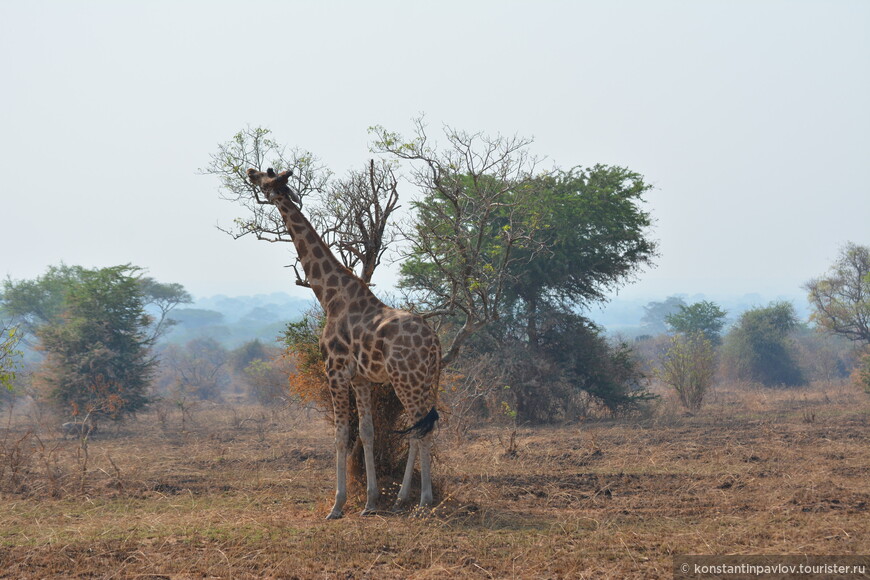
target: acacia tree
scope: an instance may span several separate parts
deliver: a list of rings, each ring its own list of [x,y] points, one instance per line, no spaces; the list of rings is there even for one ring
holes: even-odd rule
[[[22,341],[31,345],[38,328],[56,321],[67,307],[67,297],[71,291],[81,285],[97,271],[78,266],[69,266],[62,264],[58,266],[50,266],[45,273],[31,280],[4,280],[0,292],[0,312],[19,328]],[[176,323],[169,316],[170,312],[179,305],[192,302],[191,295],[178,283],[161,283],[143,274],[141,269],[128,264],[117,268],[127,268],[137,284],[143,307],[156,313],[150,319],[148,334],[150,339],[157,340]]]
[[[519,260],[526,260],[543,247],[530,236],[530,229],[521,210],[537,191],[536,158],[529,153],[530,139],[469,133],[448,127],[444,127],[445,145],[442,149],[431,141],[423,119],[414,120],[414,133],[409,140],[378,125],[369,131],[374,135],[373,151],[411,163],[409,179],[423,194],[413,205],[415,212],[414,221],[405,234],[411,245],[402,266],[402,287],[409,292],[409,299],[422,310],[425,317],[438,317],[438,326],[460,320],[443,358],[445,366],[454,360],[463,343],[473,334],[500,316],[512,266]]]
[[[737,323],[730,331],[725,338],[723,355],[727,366],[738,379],[757,381],[767,386],[791,386],[803,384],[805,379],[791,352],[789,337],[798,326],[798,321],[792,304],[788,302],[775,302],[766,307],[749,310],[743,313]]]
[[[806,283],[804,287],[808,292],[809,300],[814,310],[812,318],[820,327],[829,332],[870,345],[870,247],[849,243],[841,250],[838,258],[825,276],[815,278]]]
[[[575,168],[569,171],[559,171],[539,179],[537,194],[529,200],[526,219],[531,236],[544,250],[529,256],[524,248],[519,249],[519,259],[511,267],[510,297],[523,302],[528,333],[527,340],[532,345],[537,344],[537,313],[539,305],[546,303],[567,312],[604,300],[607,294],[630,281],[633,275],[651,264],[656,254],[656,243],[647,236],[651,221],[650,214],[643,209],[643,195],[651,188],[640,175],[625,168],[597,165],[590,168]]]
[[[653,301],[644,306],[644,314],[641,320],[642,325],[646,333],[652,335],[661,334],[666,332],[668,327],[667,318],[677,313],[683,308],[687,306],[684,300],[678,296],[671,296],[662,301]]]
[[[412,165],[411,180],[423,193],[414,204],[414,222],[406,233],[411,244],[402,266],[402,286],[427,317],[437,317],[442,333],[451,336],[444,364],[456,361],[460,347],[485,328],[488,336],[471,342],[476,354],[511,351],[511,360],[499,360],[510,376],[498,373],[511,383],[519,419],[549,420],[562,413],[567,404],[538,402],[559,390],[559,399],[569,399],[572,388],[556,388],[557,383],[600,396],[611,411],[624,407],[637,378],[632,372],[618,372],[623,351],[598,340],[598,329],[581,319],[572,324],[560,324],[577,318],[573,311],[603,298],[608,291],[620,286],[655,256],[655,244],[645,236],[651,219],[640,205],[642,195],[650,188],[639,175],[624,168],[601,166],[535,174],[536,161],[528,152],[531,140],[486,136],[445,128],[446,145],[440,148],[431,141],[420,119],[410,140],[375,126],[375,150],[396,156]],[[605,354],[598,369],[590,358],[561,355],[561,350],[573,351],[581,343]],[[489,339],[495,340],[498,347],[487,346]],[[609,380],[618,375],[626,380]]]
[[[232,227],[221,229],[236,239],[248,235],[267,242],[293,242],[279,212],[247,178],[246,171],[251,167],[261,170],[271,167],[278,171],[290,169],[294,172],[289,184],[297,197],[300,207],[305,206],[310,220],[324,241],[348,267],[368,284],[386,252],[395,241],[397,233],[391,216],[398,207],[398,182],[389,163],[370,161],[364,169],[349,172],[345,179],[337,179],[311,152],[296,148],[289,150],[273,139],[269,129],[248,127],[235,135],[230,141],[221,144],[201,173],[219,177],[221,197],[243,207],[246,215],[236,219]],[[298,285],[309,286],[295,259],[293,267]],[[296,251],[292,244],[287,244],[292,253]]]
[[[666,324],[675,332],[689,336],[698,334],[702,335],[715,346],[721,343],[720,333],[725,323],[725,316],[728,314],[712,301],[702,301],[686,306],[681,304],[678,311],[665,317]]]
[[[72,415],[89,415],[92,419],[101,417],[119,419],[142,408],[149,400],[146,394],[156,363],[150,351],[155,339],[150,331],[152,319],[145,311],[139,268],[124,265],[94,270],[81,270],[77,284],[66,291],[60,316],[39,327],[36,333],[47,356],[37,377],[50,398]]]

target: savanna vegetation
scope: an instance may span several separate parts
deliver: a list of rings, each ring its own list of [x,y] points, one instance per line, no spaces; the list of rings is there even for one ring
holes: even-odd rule
[[[633,341],[610,336],[583,313],[654,264],[657,250],[645,197],[652,189],[643,176],[623,167],[601,165],[545,170],[530,151],[531,141],[445,129],[438,144],[420,118],[408,138],[379,126],[371,129],[373,159],[338,179],[310,152],[286,149],[264,128],[247,128],[219,147],[202,173],[219,178],[221,194],[245,212],[226,233],[274,242],[290,242],[280,218],[244,178],[247,167],[290,169],[304,210],[338,257],[368,283],[389,253],[401,255],[399,293],[383,300],[422,313],[439,332],[445,352],[436,463],[436,504],[425,519],[382,515],[325,523],[334,478],[329,399],[318,341],[323,314],[314,309],[301,320],[288,322],[275,342],[250,340],[232,349],[206,334],[181,343],[165,339],[177,320],[206,327],[217,320],[212,312],[178,308],[192,299],[180,284],[157,282],[133,264],[94,269],[59,264],[33,280],[4,280],[0,294],[0,380],[4,418],[0,444],[0,576],[21,578],[138,576],[173,577],[671,577],[673,554],[867,554],[870,441],[870,251],[849,243],[828,272],[806,283],[812,320],[800,320],[792,304],[780,301],[731,314],[710,300],[689,304],[676,295],[646,306],[643,334]],[[392,500],[403,461],[402,408],[390,388],[375,388],[376,447],[385,507]],[[412,210],[403,226],[394,217],[401,200]],[[360,478],[351,503],[365,501]],[[418,195],[404,197],[401,184],[411,184]],[[296,262],[296,284],[308,284]],[[359,444],[352,467],[361,474]]]
[[[672,392],[654,385],[659,398],[649,404],[644,415],[550,426],[516,426],[509,422],[444,423],[437,436],[436,487],[441,493],[430,517],[378,516],[326,522],[323,517],[330,507],[334,473],[331,428],[315,409],[204,402],[191,409],[153,409],[87,440],[63,438],[37,408],[23,408],[4,420],[0,474],[0,573],[11,578],[127,577],[298,578],[469,578],[672,578],[672,554],[866,554],[870,548],[870,486],[867,479],[870,451],[868,396],[844,382],[816,383],[811,386],[780,389],[729,383],[711,390],[700,413],[688,416]],[[365,500],[361,486],[352,493],[350,507],[360,510]]]

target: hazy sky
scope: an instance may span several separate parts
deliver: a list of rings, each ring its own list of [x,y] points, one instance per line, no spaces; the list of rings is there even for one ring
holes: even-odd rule
[[[285,291],[308,297],[290,277],[288,246],[245,240],[234,241],[214,226],[231,222],[240,209],[218,198],[215,179],[196,174],[219,144],[247,125],[270,127],[279,141],[313,151],[338,175],[367,162],[368,127],[377,124],[408,134],[411,118],[424,111],[433,131],[445,123],[462,129],[534,137],[533,151],[562,167],[600,163],[628,166],[656,186],[647,196],[662,254],[657,265],[623,293],[660,299],[673,293],[799,295],[802,282],[825,271],[845,241],[870,242],[870,1],[532,1],[204,2],[0,1],[0,174],[1,277],[32,278],[60,261],[92,267],[133,262],[161,281],[181,283],[197,296]]]

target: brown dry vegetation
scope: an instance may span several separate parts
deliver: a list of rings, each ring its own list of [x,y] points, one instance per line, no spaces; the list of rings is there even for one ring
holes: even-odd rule
[[[330,429],[316,413],[267,411],[259,407],[200,407],[180,431],[180,416],[143,416],[116,431],[103,432],[88,443],[86,458],[82,443],[34,426],[34,416],[16,416],[2,443],[0,526],[0,578],[92,577],[97,578],[447,578],[643,578],[672,577],[672,554],[868,554],[870,546],[870,398],[853,387],[821,384],[805,389],[773,390],[741,385],[715,391],[698,416],[685,416],[667,396],[646,417],[552,428],[492,427],[473,429],[461,440],[446,426],[439,432],[436,471],[443,498],[429,517],[389,516],[359,517],[360,497],[343,521],[324,521],[332,497],[333,457]]]

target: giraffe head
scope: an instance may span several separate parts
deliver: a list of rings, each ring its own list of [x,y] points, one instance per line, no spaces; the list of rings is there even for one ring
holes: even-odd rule
[[[248,178],[252,184],[259,187],[270,201],[277,197],[289,197],[294,203],[299,204],[300,200],[298,195],[288,184],[288,180],[293,174],[292,170],[287,170],[276,174],[272,168],[268,168],[266,172],[262,172],[252,168],[247,170]]]

